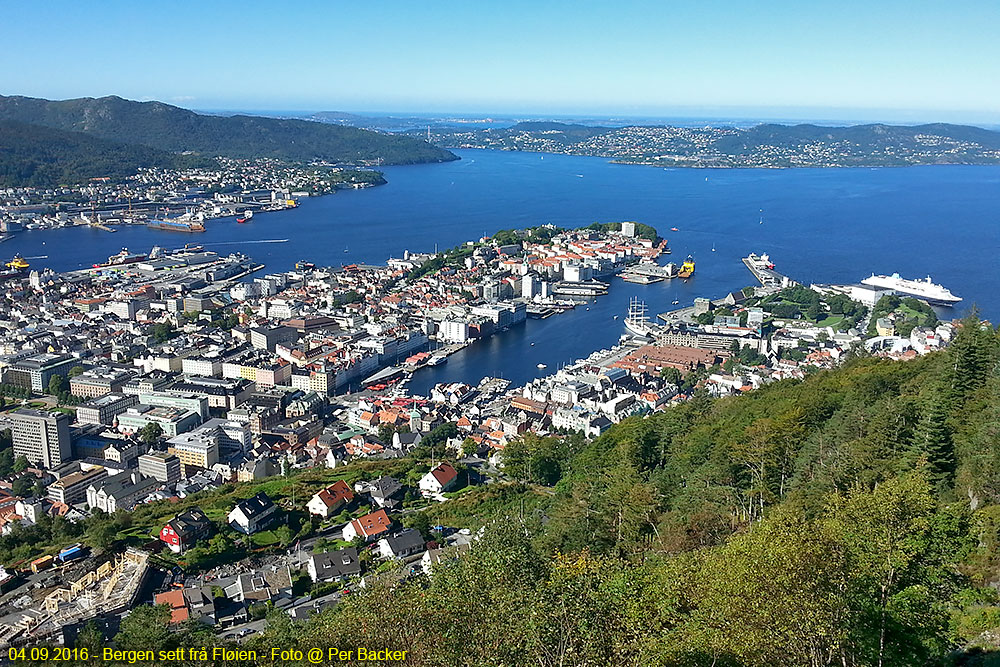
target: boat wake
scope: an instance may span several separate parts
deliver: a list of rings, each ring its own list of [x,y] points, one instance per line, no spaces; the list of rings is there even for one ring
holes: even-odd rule
[[[206,243],[200,245],[207,246],[236,245],[253,244],[278,243],[287,243],[290,239],[268,239],[264,240],[254,240],[240,241],[222,242]]]
[[[34,256],[26,257],[23,259],[27,260],[46,259],[50,256],[46,255],[42,255],[38,256]]]

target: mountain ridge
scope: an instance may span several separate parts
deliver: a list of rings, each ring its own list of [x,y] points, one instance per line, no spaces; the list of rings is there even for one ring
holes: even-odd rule
[[[450,161],[458,158],[449,151],[430,145],[419,139],[306,120],[278,119],[247,115],[225,116],[205,115],[158,101],[138,102],[115,96],[77,98],[68,100],[50,100],[20,96],[0,96],[0,120],[9,120],[83,134],[124,144],[139,145],[173,153],[192,152],[214,157],[221,155],[238,158],[265,157],[304,162],[316,160],[346,164],[407,164]]]

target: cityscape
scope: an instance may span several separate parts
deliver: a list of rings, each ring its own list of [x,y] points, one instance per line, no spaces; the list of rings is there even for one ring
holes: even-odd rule
[[[515,1],[506,14],[491,8],[290,7],[280,20],[302,34],[248,48],[280,19],[252,7],[200,8],[192,18],[232,21],[238,53],[139,52],[127,67],[103,38],[142,44],[105,8],[18,7],[17,18],[50,23],[61,42],[0,90],[0,652],[5,665],[578,665],[983,666],[1000,657],[1000,455],[1000,305],[996,271],[1000,122],[995,91],[974,84],[1000,64],[970,58],[972,45],[932,29],[942,12],[915,8],[902,22],[921,40],[854,45],[868,57],[853,83],[841,77],[841,61],[803,46],[834,47],[855,19],[872,31],[897,15],[875,6],[863,20],[841,9],[780,18],[735,8],[618,9],[531,7]],[[93,55],[108,71],[83,75],[70,58],[82,31],[96,38]],[[144,7],[127,13],[164,29],[191,26],[176,9]],[[664,64],[653,42],[669,27],[671,64],[694,54],[692,74]],[[986,27],[1000,15],[985,6],[953,11]],[[599,58],[581,44],[597,34],[611,50]],[[814,29],[782,43],[775,24]],[[10,46],[23,50],[40,32],[23,27]],[[969,27],[966,39],[996,52],[996,44]],[[940,68],[926,68],[917,43],[940,57]],[[568,28],[542,37],[521,22]],[[428,44],[435,29],[455,43]],[[901,48],[914,62],[894,65]]]

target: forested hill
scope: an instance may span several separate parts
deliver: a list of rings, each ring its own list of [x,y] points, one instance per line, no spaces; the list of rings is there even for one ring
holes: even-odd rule
[[[318,159],[339,163],[360,164],[404,164],[449,161],[457,158],[448,151],[428,144],[420,139],[316,122],[247,116],[208,116],[159,102],[136,102],[113,96],[56,101],[16,96],[0,96],[0,120],[10,120],[84,134],[125,144],[135,144],[175,153],[188,151],[210,156],[223,156],[247,158],[267,157],[298,161]]]
[[[426,532],[436,524],[484,528],[466,556],[440,564],[429,577],[394,575],[385,566],[335,607],[297,625],[276,608],[264,630],[247,638],[241,646],[268,654],[271,646],[333,647],[360,646],[407,651],[407,665],[460,666],[499,665],[578,666],[629,665],[862,667],[997,664],[1000,629],[1000,343],[996,330],[968,317],[949,349],[907,363],[857,356],[837,369],[774,384],[738,397],[714,400],[702,395],[659,414],[627,419],[593,441],[571,435],[515,440],[502,453],[511,482],[491,484],[408,516],[407,523]],[[223,641],[193,626],[171,634],[168,608],[139,607],[123,622],[117,648],[156,649]]]
[[[173,154],[144,146],[122,144],[101,139],[77,132],[71,132],[8,120],[0,122],[0,187],[50,187],[80,183],[96,177],[124,178],[134,174],[141,167],[175,168],[209,163],[211,160]]]

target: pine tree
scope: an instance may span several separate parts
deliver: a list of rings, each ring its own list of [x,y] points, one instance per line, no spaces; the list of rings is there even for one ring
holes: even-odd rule
[[[948,412],[948,403],[945,392],[936,386],[929,398],[925,401],[921,418],[914,435],[913,450],[917,458],[922,458],[927,462],[929,479],[939,488],[949,486],[953,481],[956,465],[954,446],[951,430],[947,422]]]

